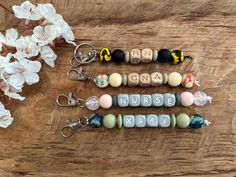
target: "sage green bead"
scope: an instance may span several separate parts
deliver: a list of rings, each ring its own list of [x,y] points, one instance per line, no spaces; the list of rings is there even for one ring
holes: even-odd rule
[[[185,113],[181,113],[177,115],[176,120],[177,126],[180,128],[187,128],[190,124],[190,117]]]
[[[120,113],[117,117],[117,123],[116,121],[118,128],[122,128],[123,121],[122,120],[122,115]]]
[[[115,127],[116,123],[116,119],[115,115],[111,114],[108,114],[104,116],[103,121],[103,126],[106,128],[111,129]]]
[[[170,119],[171,122],[170,123],[172,128],[174,128],[176,125],[176,118],[174,114],[171,114],[170,117],[171,121]]]

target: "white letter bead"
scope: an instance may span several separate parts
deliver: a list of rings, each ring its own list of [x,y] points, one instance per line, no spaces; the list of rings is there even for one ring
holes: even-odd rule
[[[159,115],[158,116],[158,120],[159,126],[165,128],[166,127],[170,127],[170,116],[166,114],[161,114]]]
[[[145,94],[147,95],[141,95],[141,106],[144,107],[148,107],[152,106],[152,99],[151,95]]]
[[[135,115],[135,127],[146,127],[146,116],[144,115]]]
[[[141,59],[143,63],[150,63],[151,62],[153,57],[153,53],[151,49],[149,48],[145,48],[147,49],[143,49],[142,52],[142,59]]]
[[[162,85],[163,81],[163,78],[162,73],[158,72],[153,72],[151,75],[151,85],[154,86],[158,86]]]
[[[164,103],[163,94],[152,94],[152,105],[156,107],[160,107],[163,106]]]
[[[174,94],[166,93],[162,96],[164,96],[164,105],[167,107],[173,107],[175,104],[176,103],[175,96]]]
[[[134,127],[135,124],[134,115],[123,115],[123,126],[127,128]]]
[[[151,82],[150,74],[146,73],[142,73],[141,75],[140,73],[140,77],[139,86],[143,87],[147,87],[150,86]]]
[[[119,94],[118,97],[118,106],[121,107],[127,107],[129,104],[129,98],[128,94]]]
[[[148,127],[158,127],[158,116],[154,114],[150,114],[146,115],[147,128]]]
[[[141,51],[138,49],[132,49],[130,53],[130,60],[129,58],[130,62],[130,63],[135,64],[137,64],[141,62]]]
[[[138,86],[139,82],[139,74],[135,73],[129,73],[128,76],[128,86]]]

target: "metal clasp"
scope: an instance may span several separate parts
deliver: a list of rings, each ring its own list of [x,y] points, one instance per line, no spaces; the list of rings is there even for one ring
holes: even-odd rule
[[[72,69],[68,70],[67,74],[67,78],[74,81],[83,80],[88,80],[95,81],[93,80],[95,79],[90,76],[85,72],[83,72],[83,68],[81,67],[77,68],[79,69]]]
[[[57,97],[56,102],[58,106],[64,107],[68,107],[77,106],[84,107],[84,104],[83,104],[85,100],[78,98],[74,99],[72,96],[72,94],[70,91],[69,95],[61,94]],[[63,100],[64,98],[64,102]]]
[[[89,124],[88,118],[85,116],[84,116],[80,118],[75,122],[72,122],[72,121],[68,119],[66,122],[66,125],[63,127],[62,127],[60,131],[62,136],[66,138],[71,136],[80,128],[82,128]]]

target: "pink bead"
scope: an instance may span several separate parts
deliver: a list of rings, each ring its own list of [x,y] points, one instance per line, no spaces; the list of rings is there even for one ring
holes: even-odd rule
[[[105,94],[101,96],[99,100],[100,104],[100,106],[104,109],[109,109],[112,105],[112,97],[109,95],[107,94]]]
[[[194,101],[194,97],[192,93],[188,92],[184,92],[180,94],[181,100],[181,105],[184,106],[191,106],[192,105]]]

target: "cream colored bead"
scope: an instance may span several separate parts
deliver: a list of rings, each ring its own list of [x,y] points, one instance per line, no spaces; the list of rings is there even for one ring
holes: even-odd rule
[[[122,82],[124,86],[126,86],[128,81],[127,80],[127,74],[122,74]]]
[[[162,74],[163,78],[163,84],[167,84],[168,80],[168,74],[166,73],[164,73]]]
[[[151,60],[156,61],[158,56],[158,52],[155,48],[153,51],[153,59]]]
[[[130,56],[129,51],[126,51],[125,54],[125,62],[128,63],[129,61]]]
[[[122,76],[118,73],[112,73],[109,77],[109,84],[113,87],[119,87],[122,83]]]
[[[141,62],[141,51],[138,49],[132,49],[130,53],[130,59],[129,57],[130,63],[135,64],[137,64]]]
[[[163,81],[162,73],[158,72],[154,72],[152,73],[151,74],[151,85],[154,86],[158,86],[162,85]]]
[[[142,54],[141,61],[144,63],[150,63],[151,62],[153,57],[153,53],[151,49],[149,48],[144,49],[142,50]]]
[[[146,73],[142,73],[141,75],[140,73],[140,77],[139,86],[143,87],[147,87],[150,86],[151,82],[151,79],[150,74]]]
[[[179,86],[181,84],[182,78],[181,74],[177,72],[171,72],[168,77],[168,84],[173,87]]]
[[[128,76],[128,86],[138,86],[139,82],[139,74],[135,73],[129,73]]]

